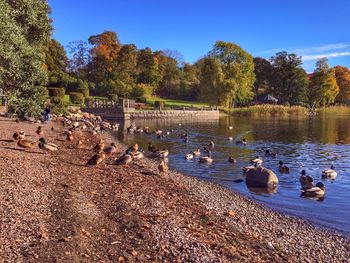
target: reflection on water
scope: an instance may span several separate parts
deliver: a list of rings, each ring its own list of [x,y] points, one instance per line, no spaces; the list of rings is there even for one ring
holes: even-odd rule
[[[183,173],[219,183],[233,190],[258,200],[273,208],[292,214],[307,218],[315,222],[342,231],[350,236],[350,167],[349,163],[350,157],[350,116],[331,116],[324,115],[311,118],[274,118],[224,117],[214,120],[178,119],[137,120],[135,125],[148,126],[152,129],[173,130],[171,134],[164,139],[158,140],[155,135],[140,134],[130,135],[120,131],[117,136],[126,144],[139,143],[145,150],[150,140],[157,148],[165,147],[170,150],[169,159],[169,166]],[[248,189],[245,183],[238,183],[242,181],[242,167],[248,165],[250,158],[258,155],[263,158],[265,167],[273,170],[279,178],[279,185],[276,189],[263,192],[259,189]],[[303,168],[317,181],[323,181],[327,187],[325,199],[321,202],[300,197],[299,173]],[[215,147],[212,153],[214,161],[211,165],[197,163],[199,159],[185,160],[184,155],[208,144],[211,140],[215,142]],[[335,181],[321,180],[321,171],[330,167],[333,163],[339,175]],[[277,168],[280,159],[290,168],[290,174],[280,174]],[[264,157],[264,151],[269,148],[278,153],[276,158],[270,158]],[[188,133],[190,138],[189,143],[185,143],[179,137],[184,131]],[[245,146],[235,144],[235,140],[246,138],[249,143]],[[236,164],[228,163],[228,155],[238,160]],[[233,137],[233,141],[229,141],[228,137]],[[125,127],[131,124],[125,123]],[[232,130],[227,127],[233,126]]]

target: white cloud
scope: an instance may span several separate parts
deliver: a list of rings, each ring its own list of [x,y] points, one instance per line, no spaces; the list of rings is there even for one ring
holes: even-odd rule
[[[319,59],[324,58],[332,58],[339,57],[350,56],[350,51],[343,51],[345,52],[341,52],[325,53],[320,54],[306,55],[302,55],[303,62],[304,61],[310,61]]]
[[[350,47],[350,43],[337,43],[333,44],[329,44],[315,47],[304,48],[300,48],[294,49],[291,51],[297,54],[302,54],[315,53],[322,52],[339,50],[346,49]]]

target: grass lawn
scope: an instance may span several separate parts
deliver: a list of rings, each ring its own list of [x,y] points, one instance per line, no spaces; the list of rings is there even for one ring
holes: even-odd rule
[[[194,101],[177,100],[171,99],[166,99],[155,97],[150,97],[148,98],[147,99],[147,104],[149,104],[153,106],[155,101],[163,101],[165,102],[165,106],[177,106],[192,107],[190,106],[197,107],[209,107],[209,105],[205,103]]]

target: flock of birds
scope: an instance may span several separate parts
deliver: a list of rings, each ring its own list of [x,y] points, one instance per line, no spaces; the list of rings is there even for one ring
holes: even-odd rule
[[[105,130],[118,130],[119,124],[111,124],[92,115],[76,119],[61,118],[62,127],[66,128],[65,134],[65,141],[71,142],[76,141],[78,143],[67,146],[70,148],[87,148],[81,140],[77,140],[74,132],[78,129],[84,130],[93,135]],[[37,143],[39,148],[45,151],[52,152],[58,151],[59,147],[56,144],[46,141],[42,127],[38,126],[36,133],[39,137],[38,143],[28,139],[24,131],[16,132],[13,135],[13,139],[17,141],[18,146],[25,148],[33,148]],[[314,179],[302,169],[299,179],[301,186],[301,195],[307,197],[324,197],[326,188],[322,182],[314,183]],[[96,153],[85,163],[89,166],[96,166],[103,162],[104,158],[111,157],[118,152],[115,143],[108,145],[101,138],[92,150]],[[115,159],[114,164],[119,165],[127,165],[136,160],[144,159],[144,150],[137,144],[133,144],[121,155]],[[205,163],[209,164],[213,162],[212,152],[215,147],[215,143],[211,141],[201,149],[195,149],[193,152],[184,154],[184,158],[189,160],[197,158],[200,163]],[[149,157],[159,159],[158,170],[162,173],[167,173],[169,169],[167,164],[168,160],[169,150],[165,148],[159,149],[149,142],[148,147]],[[270,170],[262,167],[263,159],[257,156],[250,160],[250,166],[242,167],[243,175],[247,176],[251,170],[256,174],[267,172],[274,173]],[[164,132],[161,130],[151,131],[149,127],[137,127],[132,125],[126,129],[129,134],[140,133],[144,133],[149,135],[154,134],[160,139],[164,138],[174,131],[168,131]],[[322,171],[322,178],[334,180],[338,176],[333,165],[329,169]],[[278,167],[279,172],[284,173],[289,173],[291,169],[279,160]],[[278,155],[268,148],[265,152],[265,156],[274,158]],[[179,136],[185,143],[189,143],[189,136],[186,132]],[[247,140],[244,138],[235,142],[236,144],[244,146],[248,144]],[[234,158],[230,156],[227,161],[233,164],[237,162]],[[227,139],[233,141],[232,136]],[[232,125],[228,128],[232,131]],[[54,131],[53,125],[51,130]]]
[[[308,175],[305,170],[302,170],[300,174],[299,180],[301,187],[300,191],[302,197],[320,198],[324,196],[326,191],[326,188],[323,182],[315,182],[312,176]],[[212,156],[212,152],[215,146],[215,142],[211,141],[204,145],[202,150],[199,148],[190,153],[185,153],[183,158],[190,160],[197,158],[199,163],[212,163],[214,160]],[[251,165],[242,168],[244,176],[247,176],[251,170],[256,174],[269,172],[275,174],[270,170],[262,167],[263,161],[261,157],[257,156],[249,161]],[[136,127],[132,125],[126,129],[129,134],[140,133],[144,132],[146,134],[150,135],[155,134],[158,139],[162,139],[171,134],[173,130],[164,132],[161,130],[152,131],[147,127]],[[322,179],[326,179],[335,180],[337,176],[337,173],[333,164],[329,169],[323,170],[321,174]],[[149,152],[157,157],[164,158],[169,154],[168,150],[162,148],[161,152],[166,153],[164,156],[159,154],[159,150],[149,141],[148,150]],[[281,173],[290,173],[290,168],[281,161],[279,161],[277,169]],[[277,158],[277,153],[268,148],[265,152],[265,157]],[[186,133],[181,133],[180,137],[185,143],[189,143],[189,135]],[[244,146],[248,144],[247,138],[242,138],[244,139],[235,141],[236,144]],[[229,156],[227,161],[234,164],[238,161],[231,156]],[[233,137],[228,137],[228,141],[233,141]],[[229,126],[229,130],[233,130],[233,126]]]

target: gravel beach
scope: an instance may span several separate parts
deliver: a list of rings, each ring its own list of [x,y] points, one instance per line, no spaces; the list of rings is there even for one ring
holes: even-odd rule
[[[114,140],[108,133],[92,135],[85,131],[75,131],[74,136],[86,144],[82,149],[74,148],[76,141],[70,142],[65,141],[64,129],[59,123],[43,124],[44,136],[47,141],[57,144],[60,148],[58,152],[50,153],[44,152],[36,146],[31,149],[21,149],[12,139],[12,134],[17,131],[25,130],[29,140],[38,141],[39,137],[35,132],[39,125],[27,122],[16,123],[14,119],[0,118],[0,262],[350,262],[350,240],[342,235],[314,226],[301,219],[281,214],[216,184],[210,183],[172,171],[166,174],[159,174],[156,160],[145,159],[133,162],[128,166],[114,166],[114,159],[125,150],[125,145],[117,144],[118,151],[114,157],[106,158],[98,167],[89,167],[85,165],[88,159],[93,155],[92,148],[102,136],[108,144]],[[50,131],[53,124],[55,131]]]

